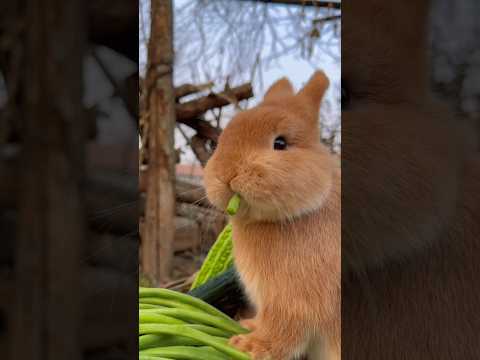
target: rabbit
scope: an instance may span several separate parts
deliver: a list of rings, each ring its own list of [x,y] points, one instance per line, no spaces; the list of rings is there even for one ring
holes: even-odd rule
[[[235,264],[246,293],[256,310],[256,317],[240,322],[252,332],[232,337],[229,343],[240,350],[248,352],[254,360],[287,360],[306,355],[312,360],[340,359],[341,337],[340,271],[341,265],[340,243],[341,239],[341,183],[339,161],[320,141],[320,132],[318,123],[320,103],[330,82],[322,71],[317,71],[296,95],[291,84],[285,77],[279,80],[268,90],[260,105],[236,115],[221,134],[216,150],[205,167],[204,181],[208,198],[212,204],[220,209],[225,209],[230,198],[236,193],[241,197],[240,207],[232,220]]]

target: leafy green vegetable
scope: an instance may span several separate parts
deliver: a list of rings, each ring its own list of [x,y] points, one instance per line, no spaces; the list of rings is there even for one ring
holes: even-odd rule
[[[202,265],[194,280],[190,290],[197,288],[213,278],[227,270],[231,266],[233,265],[233,253],[232,230],[231,224],[227,224],[227,225],[218,237],[208,253],[207,256]]]

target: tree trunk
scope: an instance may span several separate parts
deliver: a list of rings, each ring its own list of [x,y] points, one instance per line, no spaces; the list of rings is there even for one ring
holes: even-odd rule
[[[172,256],[172,245],[174,237],[175,202],[174,181],[175,162],[174,139],[175,113],[175,98],[172,78],[173,70],[173,16],[171,0],[151,0],[151,30],[148,51],[148,65],[145,83],[146,107],[145,115],[149,123],[148,130],[148,146],[147,195],[145,213],[145,225],[141,246],[141,258],[142,272],[156,284],[162,284],[169,281]]]
[[[80,192],[84,166],[85,123],[82,118],[82,64],[85,46],[84,31],[85,21],[82,0],[32,0],[27,2],[27,29],[25,35],[25,57],[27,61],[23,85],[25,96],[23,100],[25,125],[20,179],[22,186],[19,205],[18,238],[15,257],[15,308],[12,321],[13,326],[12,359],[48,360],[81,359],[79,335],[81,317],[80,266],[81,247],[85,237],[85,216]]]

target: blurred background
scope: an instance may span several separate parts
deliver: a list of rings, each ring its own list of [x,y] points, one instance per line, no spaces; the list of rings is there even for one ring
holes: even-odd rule
[[[219,135],[235,113],[253,106],[260,102],[269,86],[281,77],[288,77],[297,90],[305,83],[315,70],[323,69],[330,79],[331,85],[322,105],[319,121],[322,127],[322,140],[334,152],[340,152],[340,78],[341,14],[340,3],[335,1],[270,1],[182,0],[157,2],[141,0],[139,14],[139,56],[141,93],[140,186],[144,210],[141,221],[141,282],[185,290],[189,287],[192,277],[227,220],[224,214],[212,208],[206,199],[202,184],[203,167],[211,154]],[[153,75],[153,64],[167,64],[163,79],[162,94],[174,98],[171,102],[162,95],[160,107],[155,98],[149,79],[160,74]],[[162,138],[151,138],[159,126],[169,127]],[[156,162],[163,157],[163,169],[152,170],[152,161]],[[173,109],[155,113],[159,107],[164,109],[169,106]],[[159,144],[166,145],[163,149],[158,152]],[[171,41],[171,48],[163,45]]]
[[[21,0],[0,4],[0,231],[1,235],[0,268],[0,358],[7,359],[129,359],[137,356],[138,204],[138,1],[52,1]]]

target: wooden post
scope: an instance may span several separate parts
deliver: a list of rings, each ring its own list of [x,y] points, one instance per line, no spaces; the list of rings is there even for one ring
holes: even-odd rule
[[[27,2],[26,14],[25,53],[26,63],[22,86],[24,90],[23,109],[24,124],[21,167],[18,236],[15,258],[15,305],[12,317],[13,333],[11,358],[35,360],[78,360],[82,358],[79,340],[81,313],[81,280],[80,267],[81,247],[85,237],[85,216],[80,192],[84,166],[85,122],[82,118],[82,65],[85,46],[83,2],[79,0],[31,0]]]
[[[156,284],[162,284],[168,281],[170,276],[174,233],[175,199],[174,185],[175,169],[174,135],[175,119],[175,96],[172,77],[173,71],[173,16],[171,0],[151,0],[151,27],[148,51],[148,64],[145,82],[146,108],[145,114],[148,122],[148,146],[147,195],[145,213],[145,231],[142,232],[141,257],[142,272]]]

